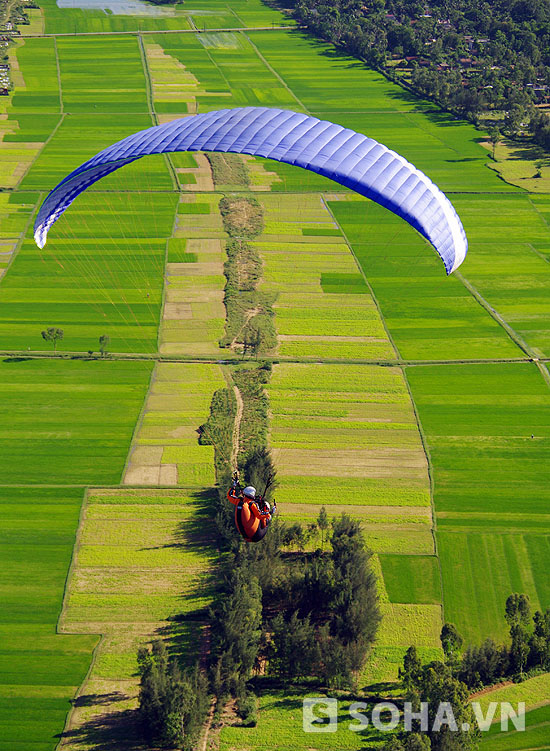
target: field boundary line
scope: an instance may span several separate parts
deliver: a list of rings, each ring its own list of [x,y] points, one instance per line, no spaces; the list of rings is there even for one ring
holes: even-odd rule
[[[216,69],[222,78],[225,83],[227,87],[229,92],[231,92],[232,88],[223,70],[219,66],[210,53],[209,48],[204,45],[201,45],[205,51],[208,58],[211,63]],[[205,191],[203,192],[212,193],[211,191]],[[199,34],[203,32],[198,31]],[[215,192],[216,190],[212,191]]]
[[[540,371],[542,376],[546,383],[550,387],[550,373],[545,363],[541,362],[539,359],[535,359],[535,363]]]
[[[86,515],[90,486],[85,486],[82,499],[77,529],[75,535],[70,565],[65,580],[62,607],[56,625],[56,633],[60,635],[82,635],[82,632],[76,632],[65,630],[64,623],[68,602],[68,598],[76,564],[76,559],[80,547],[83,528],[86,519]],[[90,634],[98,637],[97,642],[92,652],[92,655],[88,669],[84,678],[71,700],[71,706],[66,715],[63,729],[58,742],[55,747],[56,751],[64,746],[65,734],[72,728],[72,718],[76,707],[74,702],[82,693],[88,681],[96,661],[100,646],[104,638],[104,634]]]
[[[141,429],[145,415],[147,412],[147,405],[153,384],[155,383],[158,363],[156,363],[152,369],[147,390],[145,394],[141,410],[135,424],[125,462],[120,478],[121,482],[118,486],[110,486],[113,487],[129,488],[133,486],[124,484],[124,479],[131,463],[131,458],[136,447],[135,442],[138,434]]]
[[[536,359],[536,355],[522,338],[489,303],[481,294],[474,285],[459,272],[455,270],[454,274],[462,283],[474,298],[506,332],[512,341],[531,359]]]
[[[15,259],[18,254],[25,239],[28,231],[31,225],[40,205],[41,205],[44,194],[43,192],[39,192],[37,201],[35,203],[28,219],[16,243],[13,251],[10,256],[9,260],[1,278],[5,278]]]
[[[546,256],[536,249],[531,243],[527,243],[527,244],[535,255],[537,255],[542,260],[547,263],[550,263],[550,258]]]
[[[45,141],[40,149],[30,163],[24,173],[13,188],[11,192],[15,192],[19,190],[22,182],[29,173],[45,149],[56,134],[60,126],[63,122],[65,118],[65,114],[63,106],[62,92],[57,44],[54,39],[54,49],[56,60],[57,73],[60,107],[59,113],[52,113],[55,114],[59,114],[59,120]],[[36,191],[42,194],[43,190],[39,189]]]
[[[431,532],[433,540],[435,555],[439,574],[441,597],[441,612],[443,624],[445,622],[445,613],[443,577],[438,545],[437,530],[437,517],[434,496],[434,476],[433,465],[429,446],[421,421],[406,372],[406,367],[402,367],[401,370],[406,384],[423,448],[424,453],[427,461],[430,492],[430,501],[432,516]]]
[[[54,47],[56,62],[56,66],[58,85],[59,93],[60,113],[64,113],[63,91],[62,90],[61,76],[59,56],[57,42],[56,38],[54,38]]]
[[[137,35],[138,46],[139,48],[145,83],[147,102],[152,120],[154,125],[158,125],[158,117],[154,107],[154,102],[152,82],[148,65],[146,54],[143,44],[141,33],[140,31]]]
[[[293,91],[283,78],[270,64],[244,30],[243,34],[253,48],[259,58],[263,63],[281,83],[284,87],[299,104],[307,114],[311,114],[309,110]]]
[[[145,48],[144,48],[141,30],[137,35],[138,46],[144,75],[147,102],[152,122],[154,126],[159,125],[158,116],[154,104],[154,97],[153,86]],[[168,153],[164,153],[163,156],[172,180],[174,190],[179,193],[180,189],[176,171]]]
[[[178,220],[178,211],[179,199],[175,208],[174,217],[171,234],[166,240],[165,247],[163,277],[163,282],[161,302],[159,318],[157,330],[157,352],[160,352],[162,331],[163,327],[168,282],[168,269],[167,269],[169,254],[169,241],[174,238]]]
[[[198,28],[190,16],[187,18],[194,28],[154,30],[143,30],[138,29],[121,31],[83,32],[67,32],[32,34],[19,34],[11,37],[17,39],[30,39],[64,37],[93,36],[112,36],[146,34],[179,34],[186,33],[190,34],[205,33],[260,31],[275,31],[286,30],[305,29],[305,26],[295,24],[248,27],[215,28],[203,30]]]
[[[245,23],[239,16],[233,8],[229,5],[227,7],[232,15],[233,15],[244,27]]]
[[[26,177],[42,154],[45,149],[56,134],[59,128],[65,119],[66,113],[59,113],[60,119],[42,146],[28,166],[25,172],[14,187],[11,192],[15,193],[20,189],[21,183]],[[44,193],[43,189],[38,188],[34,191]],[[28,192],[34,192],[31,187]]]
[[[238,463],[238,457],[240,446],[240,427],[243,415],[244,405],[242,396],[238,387],[235,383],[233,387],[235,395],[237,406],[234,424],[233,439],[232,454],[231,459],[233,468],[237,469]]]
[[[67,600],[71,582],[74,571],[76,557],[80,544],[82,531],[86,516],[86,511],[88,500],[89,486],[85,486],[83,490],[83,494],[77,527],[73,544],[73,550],[70,565],[65,580],[62,607],[56,625],[56,633],[68,633],[63,630],[67,604]]]
[[[537,362],[550,363],[550,356],[537,358],[533,356],[480,359],[482,358],[439,360],[408,360],[400,358],[384,360],[378,359],[356,358],[305,356],[287,356],[276,354],[272,355],[263,355],[262,359],[276,364],[280,362],[289,363],[361,365],[387,367],[423,367],[459,365],[516,364]],[[226,364],[235,364],[243,360],[237,356],[220,358],[210,355],[201,356],[197,354],[188,355],[180,354],[172,355],[156,352],[152,353],[110,352],[108,359],[112,361],[145,362]],[[0,350],[0,357],[24,357],[29,359],[94,360],[100,359],[96,357],[91,358],[83,351],[59,351],[55,353],[51,351],[7,350]]]
[[[401,370],[406,386],[427,463],[428,477],[429,481],[430,503],[432,515],[431,532],[439,574],[441,595],[441,613],[443,624],[445,619],[442,571],[437,541],[437,525],[434,498],[434,490],[433,467],[429,447],[421,423],[419,415],[405,371],[406,365],[397,365]],[[365,272],[361,265],[343,228],[337,220],[330,208],[324,194],[321,194],[322,201],[338,227],[339,227],[360,272],[370,292],[389,340],[398,358],[400,357],[400,353],[387,327],[383,313]]]
[[[320,195],[323,204],[337,226],[339,228],[360,273],[368,288],[379,315],[388,339],[396,355],[397,360],[401,359],[400,353],[394,341],[388,328],[381,308],[370,283],[362,266],[359,261],[351,244],[343,228],[337,220],[330,207],[323,192]]]
[[[61,751],[65,743],[65,735],[73,728],[73,716],[76,709],[76,700],[82,695],[89,680],[93,669],[96,663],[100,648],[104,640],[104,635],[100,634],[97,643],[93,650],[89,668],[82,682],[74,696],[71,700],[71,706],[67,713],[64,726],[54,751]],[[83,635],[79,632],[63,632],[67,635]]]

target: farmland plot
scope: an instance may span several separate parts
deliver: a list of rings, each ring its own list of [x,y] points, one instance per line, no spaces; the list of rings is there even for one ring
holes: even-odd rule
[[[101,633],[102,637],[91,671],[80,693],[97,696],[94,702],[77,702],[71,716],[71,730],[62,747],[76,750],[88,739],[92,738],[98,725],[112,725],[127,717],[128,711],[136,708],[139,683],[137,676],[137,649],[155,638],[167,638],[172,652],[187,659],[196,649],[211,593],[208,575],[212,554],[208,546],[208,517],[205,508],[205,491],[199,488],[183,490],[91,490],[85,505],[61,625],[62,630],[72,633]],[[138,719],[132,716],[121,723],[126,735],[139,739]]]
[[[489,635],[499,639],[506,637],[507,628],[503,613],[506,597],[513,591],[528,592],[534,608],[550,606],[548,579],[550,518],[547,513],[549,484],[547,457],[550,426],[548,405],[550,401],[548,389],[537,368],[531,364],[423,367],[407,369],[406,373],[428,442],[433,466],[435,507],[438,514],[438,532],[447,618],[455,623],[470,641],[479,641]]]

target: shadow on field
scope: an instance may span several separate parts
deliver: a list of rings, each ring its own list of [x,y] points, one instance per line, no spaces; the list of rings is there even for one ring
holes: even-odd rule
[[[16,363],[25,362],[33,359],[29,357],[8,357],[3,359],[4,364],[5,363]]]
[[[77,697],[73,702],[73,707],[84,707],[110,704],[122,700],[127,699],[127,696],[120,691],[102,694],[87,694]]]
[[[167,548],[179,548],[183,552],[206,555],[210,557],[218,552],[216,545],[215,517],[218,509],[219,497],[216,488],[189,492],[188,496],[196,507],[191,517],[180,522],[174,530],[173,541],[160,547]],[[166,624],[156,631],[156,637],[164,640],[170,655],[177,658],[181,665],[192,665],[197,658],[206,659],[205,651],[209,652],[209,635],[204,627],[208,622],[207,607],[199,607],[187,611],[183,605],[183,612],[171,617]],[[205,601],[211,598],[215,590],[217,577],[214,571],[209,569],[195,573],[191,587],[180,595],[182,601],[189,600]]]
[[[445,162],[449,163],[453,163],[476,162],[482,162],[486,161],[486,156],[481,156],[479,157],[468,157],[453,159],[446,159]]]
[[[154,550],[170,548],[179,548],[197,553],[211,553],[214,549],[216,536],[214,527],[218,501],[217,491],[213,488],[205,490],[193,491],[188,493],[197,509],[192,518],[185,519],[178,524],[174,532],[173,541],[159,546],[141,548],[141,550]]]
[[[550,166],[550,156],[539,146],[529,141],[522,142],[521,140],[516,140],[504,139],[503,143],[510,149],[508,159],[517,160],[536,161],[540,161],[542,167]]]
[[[142,751],[148,747],[143,738],[136,710],[127,710],[129,709],[96,715],[78,728],[68,730],[57,736],[66,743],[70,743],[72,748],[101,751]],[[97,698],[106,699],[111,695],[104,695]],[[120,697],[127,699],[124,695]]]

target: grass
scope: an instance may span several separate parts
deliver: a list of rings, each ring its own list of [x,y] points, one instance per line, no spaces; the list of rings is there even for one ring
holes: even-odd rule
[[[119,482],[135,423],[144,398],[151,369],[151,364],[119,361],[68,362],[57,360],[8,359],[0,361],[0,387],[6,421],[0,435],[0,445],[4,461],[2,479],[3,484],[62,484],[115,483]]]
[[[546,405],[550,398],[547,387],[536,367],[529,364],[455,366],[407,368],[407,376],[429,446],[433,467],[435,509],[442,514],[438,535],[442,569],[446,617],[457,625],[468,641],[478,642],[490,635],[497,639],[505,638],[507,630],[503,615],[505,598],[513,591],[528,591],[534,607],[547,607],[550,603],[546,573],[550,548],[544,526],[547,515],[547,465],[544,458],[547,452],[548,430]],[[542,515],[533,525],[526,527],[524,515]],[[500,529],[494,515],[503,515]]]
[[[172,238],[168,240],[168,260],[166,282],[165,304],[159,337],[159,350],[166,354],[194,354],[219,356],[224,353],[218,344],[224,333],[225,319],[223,266],[226,256],[223,250],[222,238],[226,238],[218,208],[219,194],[203,194],[199,195],[182,195]],[[203,209],[195,211],[194,206],[206,207],[208,212]]]
[[[209,542],[208,492],[198,488],[194,490],[130,490],[92,491],[88,496],[80,537],[80,544],[76,552],[66,598],[62,628],[72,633],[95,631],[104,634],[91,672],[83,691],[97,696],[89,707],[83,702],[73,711],[71,721],[74,730],[69,746],[86,736],[91,723],[105,720],[106,705],[113,704],[112,696],[117,696],[116,706],[132,710],[137,706],[137,649],[154,638],[164,637],[172,653],[187,661],[200,636],[200,629],[211,594],[208,572],[212,557]]]
[[[306,751],[343,751],[347,749],[357,749],[359,742],[362,748],[378,748],[381,740],[380,733],[369,728],[359,733],[349,728],[350,722],[349,708],[350,700],[343,700],[338,702],[338,727],[336,732],[305,733],[302,727],[302,713],[303,699],[309,694],[298,689],[283,692],[270,690],[261,693],[259,701],[259,721],[256,727],[246,728],[236,725],[223,727],[220,732],[219,743],[220,751],[230,751],[236,748],[245,748],[249,751],[265,751],[273,747],[273,737],[277,738],[277,748],[283,751],[294,749]],[[313,696],[322,697],[323,693],[317,690]],[[323,709],[318,709],[319,717],[323,717]]]
[[[331,201],[330,207],[347,236],[380,304],[386,325],[401,356],[408,359],[424,359],[428,360],[503,357],[520,357],[523,353],[511,340],[500,325],[485,312],[456,276],[447,278],[436,254],[418,234],[401,220],[375,204],[364,201]]]
[[[60,98],[56,64],[55,44],[53,39],[44,38],[25,42],[16,48],[17,60],[23,74],[23,85],[16,85],[10,109],[18,114],[40,111],[47,113],[60,113]],[[52,120],[48,119],[41,127],[51,124]]]
[[[532,193],[548,193],[550,185],[550,173],[547,162],[547,156],[543,149],[537,146],[527,139],[514,141],[510,139],[505,139],[496,145],[494,152],[496,161],[487,162],[490,168],[496,171],[506,182],[517,186]],[[482,144],[492,155],[493,147],[488,140]]]
[[[8,730],[0,751],[25,743],[36,751],[53,746],[48,739],[61,729],[68,702],[86,671],[97,632],[105,635],[87,692],[101,694],[109,687],[127,697],[111,709],[135,707],[135,649],[152,632],[150,624],[205,604],[204,591],[192,584],[209,560],[199,538],[203,523],[200,488],[213,483],[212,447],[198,447],[196,429],[207,417],[212,391],[225,385],[217,365],[159,364],[125,476],[145,482],[186,482],[193,490],[138,493],[126,488],[115,497],[94,496],[87,505],[81,547],[68,598],[67,620],[88,634],[74,636],[53,634],[80,504],[80,491],[0,489],[6,514],[1,536],[7,556],[5,584],[7,646],[0,660],[10,683],[0,687]],[[256,0],[198,2],[190,15],[203,33],[144,36],[155,109],[160,119],[234,106],[267,105],[311,112],[373,137],[402,153],[451,194],[471,242],[462,274],[538,356],[549,353],[548,271],[550,203],[545,195],[530,196],[498,179],[473,127],[438,112],[358,62],[296,32],[219,33],[212,29],[281,21],[281,14]],[[198,154],[172,157],[182,195],[179,199],[164,157],[154,157],[121,170],[84,195],[54,227],[44,256],[37,253],[29,234],[0,287],[0,339],[4,348],[46,348],[39,331],[49,324],[65,328],[64,349],[96,350],[99,334],[109,333],[112,351],[152,352],[159,341],[162,353],[219,356],[218,341],[223,333],[223,231],[210,176]],[[312,173],[262,159],[247,159],[248,179],[265,210],[265,231],[254,245],[264,263],[264,291],[275,296],[280,357],[392,359],[396,356],[429,360],[523,357],[523,352],[456,276],[446,280],[439,259],[415,232],[391,214]],[[416,640],[426,661],[440,656],[441,596],[433,545],[427,468],[407,386],[399,369],[310,363],[276,365],[269,389],[272,446],[282,481],[276,498],[289,521],[317,516],[320,505],[361,518],[370,545],[378,552],[385,619],[363,681],[394,680],[406,646]],[[534,365],[491,365],[407,369],[408,378],[432,457],[446,618],[455,621],[468,640],[505,637],[502,606],[509,591],[527,591],[536,607],[548,606],[547,389]],[[14,248],[37,200],[69,171],[107,145],[152,124],[137,37],[58,37],[63,120],[53,39],[27,40],[17,48],[16,92],[6,102],[1,183],[19,189],[0,205],[3,227],[0,248]],[[151,369],[139,363],[53,361],[0,363],[6,422],[3,444],[5,482],[118,483]],[[219,747],[268,748],[276,737],[282,748],[357,748],[353,732],[314,736],[300,733],[301,695],[262,695],[258,728],[223,728]],[[189,27],[188,9],[137,18],[43,1],[47,32],[165,30]],[[197,639],[197,630],[171,622],[177,650]],[[80,707],[75,716],[79,729],[95,719],[99,707]],[[166,249],[168,253],[167,316],[160,322]],[[73,746],[87,739],[80,729]]]
[[[101,334],[110,335],[110,351],[156,351],[157,329],[161,310],[165,245],[174,217],[175,197],[171,195],[130,194],[105,196],[87,192],[53,230],[45,251],[40,251],[31,239],[26,239],[4,279],[1,291],[0,337],[5,348],[43,351],[52,347],[41,338],[41,330],[52,324],[63,329],[65,334],[59,350],[80,351],[99,350],[98,339]],[[32,289],[28,284],[29,277],[33,278]]]
[[[414,603],[435,604],[441,602],[441,596],[440,575],[438,562],[435,556],[382,555],[380,558],[385,585],[390,601],[394,603]]]
[[[73,696],[86,674],[97,639],[90,635],[61,635],[56,632],[56,624],[61,607],[66,575],[72,551],[82,498],[82,488],[0,488],[0,505],[3,522],[1,535],[2,593],[2,609],[0,617],[0,721],[2,725],[1,749],[8,751],[24,741],[29,748],[52,751],[58,743],[56,735],[63,726]]]
[[[345,365],[280,364],[274,367],[272,378],[268,388],[271,416],[270,444],[280,477],[277,495],[284,513],[285,502],[306,504],[299,516],[316,516],[321,506],[337,505],[337,513],[345,510],[353,516],[360,514],[361,505],[401,507],[429,505],[429,497],[425,460],[414,416],[402,374],[398,369]],[[432,554],[433,548],[429,524],[419,524],[413,519],[400,517],[399,508],[395,508],[393,519],[388,515],[371,523],[368,515],[361,517],[367,543],[375,552],[390,553]]]
[[[499,702],[509,702],[515,705],[519,702],[525,702],[526,710],[541,704],[542,703],[549,704],[550,673],[545,673],[516,684],[504,686],[475,698],[479,702],[482,709],[486,712],[488,704],[492,701]],[[547,706],[542,710],[538,710],[546,718],[550,711]],[[528,720],[525,725],[531,724]]]
[[[86,675],[97,639],[93,632],[80,635],[55,633],[82,503],[82,487],[60,487],[65,485],[118,482],[150,374],[149,364],[116,362],[72,362],[53,360],[6,360],[0,364],[0,378],[6,424],[2,435],[3,483],[49,483],[58,487],[0,487],[0,504],[2,509],[1,558],[3,574],[0,628],[2,646],[0,650],[2,749],[12,749],[22,742],[36,751],[56,748],[70,702]]]
[[[396,683],[399,679],[399,671],[403,666],[403,658],[408,647],[391,647],[375,646],[368,657],[367,662],[364,668],[362,681],[367,682],[367,691],[370,684],[374,684],[374,691],[378,688],[376,684],[385,683]],[[442,649],[434,647],[419,647],[417,652],[422,661],[425,663],[435,660],[441,661],[442,655]]]
[[[279,355],[291,357],[307,357],[389,359],[395,355],[388,339],[374,302],[357,269],[355,261],[343,239],[331,233],[339,232],[325,205],[319,197],[312,196],[297,203],[292,196],[267,196],[262,196],[265,219],[264,233],[256,245],[262,259],[264,268],[262,288],[275,296],[276,325],[279,336]],[[308,236],[302,235],[303,230],[308,230]]]
[[[204,364],[176,364],[158,363],[156,367],[139,429],[135,436],[125,478],[126,484],[182,484],[189,487],[210,487],[215,483],[213,446],[198,445],[198,428],[208,417],[212,393],[226,385],[218,365]],[[165,556],[172,558],[170,549],[157,551],[159,560]]]

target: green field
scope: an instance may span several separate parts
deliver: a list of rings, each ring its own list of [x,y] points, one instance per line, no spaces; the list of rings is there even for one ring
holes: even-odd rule
[[[532,751],[546,751],[548,747],[548,726],[550,719],[550,708],[547,703],[548,689],[548,680],[545,686],[540,686],[545,693],[538,696],[544,698],[546,705],[526,712],[525,719],[525,731],[516,731],[510,721],[508,732],[501,733],[500,722],[495,722],[483,738],[480,748],[484,751],[520,751],[524,749],[532,749]],[[489,695],[490,699],[509,701],[525,700],[527,711],[530,705],[527,691],[522,695],[518,690],[513,694],[503,689]],[[524,687],[538,679],[534,678],[525,682]]]
[[[1,487],[0,502],[2,518],[1,548],[2,568],[2,606],[0,618],[1,647],[0,652],[0,722],[2,729],[0,744],[2,751],[25,747],[38,751],[53,749],[56,744],[54,737],[62,729],[71,699],[86,675],[97,637],[90,635],[61,635],[56,633],[56,624],[62,601],[67,571],[71,558],[82,498],[83,488],[11,488]]]
[[[147,387],[152,366],[142,363],[108,362],[85,363],[11,358],[0,362],[0,379],[5,419],[1,440],[4,460],[0,493],[2,512],[2,612],[0,617],[2,681],[0,685],[2,730],[0,749],[25,747],[41,751],[55,747],[54,737],[62,729],[70,701],[86,675],[97,639],[96,635],[59,635],[56,629],[79,518],[83,489],[84,483],[119,483],[135,424]]]
[[[548,418],[549,390],[534,364],[421,367],[407,369],[406,373],[428,441],[434,473],[434,500],[436,508],[446,614],[470,640],[480,641],[487,634],[503,639],[507,632],[503,611],[505,599],[513,591],[529,592],[534,607],[548,607],[550,595],[546,573],[550,560],[550,518],[547,514],[549,485],[547,457],[550,425]]]
[[[439,631],[444,618],[455,623],[468,642],[507,638],[503,603],[512,590],[528,593],[534,608],[550,606],[550,535],[548,455],[550,393],[541,369],[527,358],[550,356],[550,197],[508,185],[490,168],[482,133],[413,96],[362,64],[299,32],[269,29],[287,19],[258,0],[231,0],[161,8],[145,5],[139,16],[43,1],[46,32],[64,36],[20,39],[10,50],[15,92],[1,104],[0,149],[0,351],[18,354],[0,362],[4,412],[0,498],[3,513],[0,718],[0,751],[53,750],[76,692],[112,697],[97,705],[80,704],[72,717],[76,730],[66,748],[101,747],[101,737],[89,734],[106,713],[116,720],[136,705],[135,650],[165,626],[179,651],[197,639],[212,553],[196,542],[214,475],[212,446],[198,446],[196,429],[207,419],[212,392],[225,384],[219,365],[118,360],[120,353],[220,359],[234,354],[217,346],[224,331],[224,229],[218,209],[220,195],[236,187],[215,185],[208,161],[200,154],[148,158],[107,177],[78,199],[52,230],[44,252],[35,248],[30,227],[36,208],[59,179],[105,146],[170,117],[236,106],[272,106],[308,112],[374,137],[408,158],[448,192],[464,223],[471,250],[459,274],[446,279],[440,260],[419,235],[395,215],[315,174],[260,158],[246,158],[249,186],[264,211],[264,232],[253,243],[263,261],[261,291],[272,298],[278,339],[269,387],[270,442],[280,481],[276,497],[285,520],[310,522],[324,505],[332,516],[344,511],[360,521],[373,551],[384,619],[359,684],[396,680],[405,649],[414,642],[424,660],[440,659]],[[261,693],[257,728],[224,727],[219,738],[219,750],[272,748],[341,749],[378,746],[381,739],[342,728],[336,735],[301,734],[301,693]],[[547,749],[547,708],[533,710],[528,733],[484,737],[483,749]],[[20,355],[51,350],[40,334],[48,325],[64,329],[60,352],[98,352],[100,335],[107,334],[113,360],[27,359]],[[501,690],[503,699],[536,705],[547,692],[547,675]],[[88,682],[83,684],[99,634],[103,635]]]
[[[56,360],[38,360],[19,358],[6,358],[0,362],[0,388],[6,421],[0,434],[0,445],[3,458],[2,485],[38,484],[43,485],[85,485],[91,483],[117,484],[120,480],[133,430],[143,402],[152,368],[150,363],[117,361],[67,362]]]
[[[112,704],[115,715],[135,708],[137,691],[137,650],[143,643],[164,633],[174,649],[184,653],[198,640],[205,607],[209,604],[208,570],[211,553],[201,543],[201,526],[206,523],[203,492],[190,490],[119,490],[91,492],[87,500],[61,622],[61,630],[71,633],[100,632],[102,636],[91,671],[82,690],[87,695],[97,695],[97,701],[79,703],[71,715],[72,736],[65,743],[66,749],[77,749],[114,695],[118,698]],[[184,622],[180,617],[182,612],[188,617]]]

